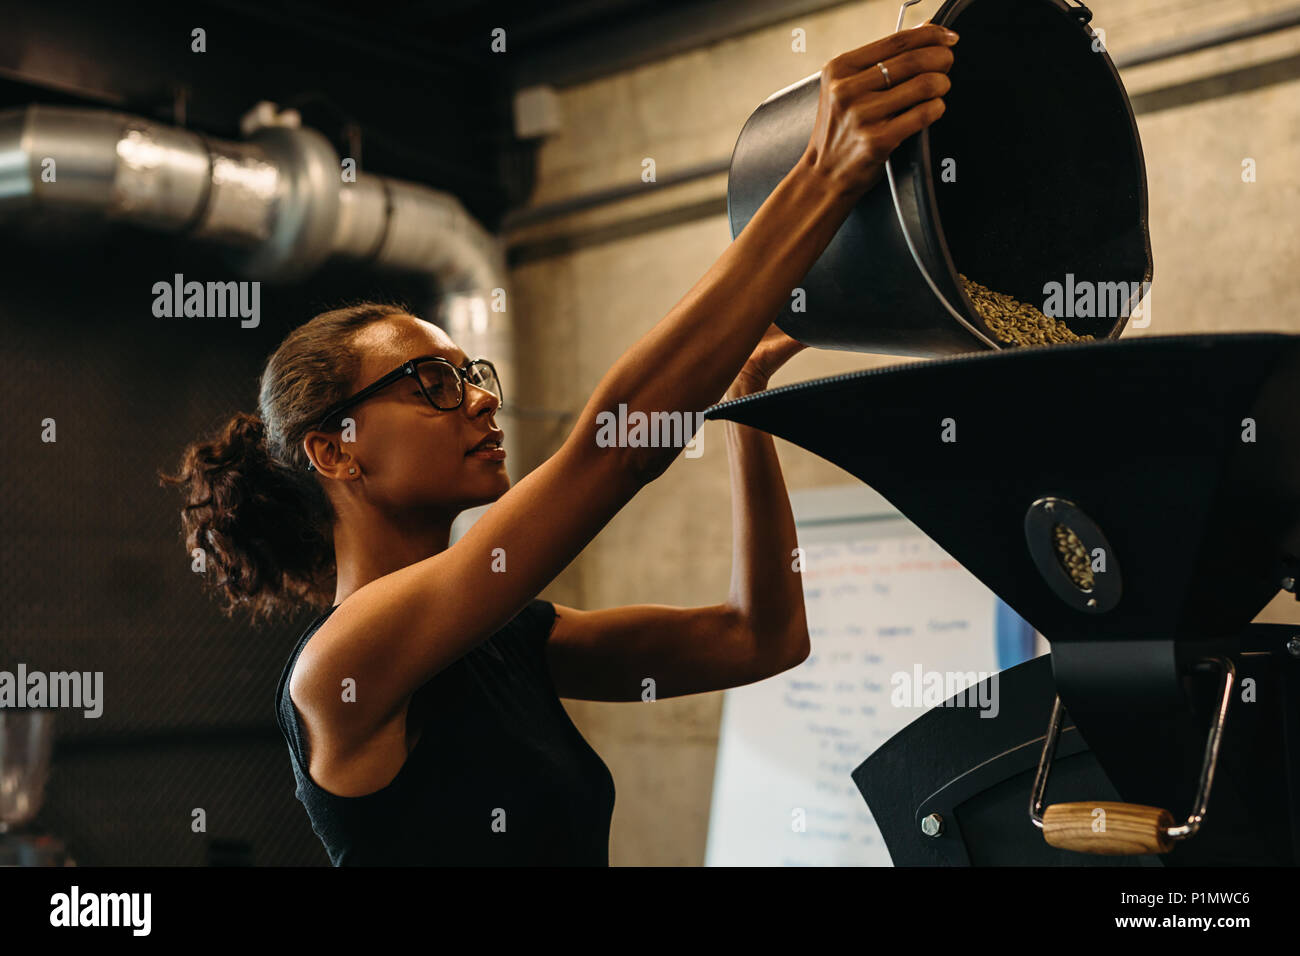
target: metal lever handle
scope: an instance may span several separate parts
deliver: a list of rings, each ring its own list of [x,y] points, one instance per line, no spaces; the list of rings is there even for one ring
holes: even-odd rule
[[[1168,810],[1143,805],[1104,801],[1057,804],[1043,809],[1047,780],[1061,726],[1062,705],[1058,695],[1055,700],[1030,802],[1030,818],[1043,831],[1045,842],[1058,848],[1096,854],[1147,854],[1168,852],[1176,841],[1193,836],[1204,822],[1232,690],[1236,682],[1234,662],[1227,657],[1202,660],[1202,666],[1217,664],[1223,670],[1223,686],[1216,715],[1208,736],[1196,798],[1186,823],[1175,827],[1173,816]],[[1104,822],[1100,830],[1094,826],[1099,811]]]

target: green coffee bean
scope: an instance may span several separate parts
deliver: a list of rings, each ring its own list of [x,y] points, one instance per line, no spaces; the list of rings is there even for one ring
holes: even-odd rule
[[[1020,302],[1009,295],[993,291],[959,273],[963,289],[974,305],[977,312],[997,338],[1004,343],[1023,346],[1094,340],[1092,335],[1077,335],[1063,322],[1045,315],[1032,305]]]
[[[1088,554],[1075,532],[1063,524],[1056,524],[1053,528],[1054,543],[1062,566],[1076,586],[1085,591],[1093,589],[1094,579]]]

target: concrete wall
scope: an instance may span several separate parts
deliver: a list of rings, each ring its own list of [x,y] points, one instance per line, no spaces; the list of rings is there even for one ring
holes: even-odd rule
[[[1124,71],[1138,115],[1149,177],[1154,276],[1152,326],[1125,335],[1252,329],[1300,331],[1300,235],[1297,172],[1300,168],[1300,73],[1300,29]],[[610,365],[690,289],[729,242],[724,173],[513,232],[507,237],[519,260],[511,273],[523,354],[534,356],[517,393],[529,408],[577,411]],[[844,5],[560,92],[565,128],[541,147],[537,204],[640,180],[643,157],[655,159],[659,175],[728,156],[745,118],[769,94],[820,69],[827,58],[893,31],[897,0]],[[703,457],[679,460],[623,510],[544,595],[559,603],[593,609],[645,601],[690,606],[724,600],[730,573],[729,485],[722,423],[705,424]],[[701,864],[703,860],[722,694],[707,694],[649,704],[565,702],[577,724],[610,766],[618,791],[611,844],[612,864]],[[1113,55],[1290,5],[1290,0],[1239,2],[1196,0],[1092,0],[1091,5]],[[811,351],[794,358],[773,385],[902,361],[896,357]],[[790,489],[853,481],[834,466],[781,441],[776,442]],[[552,452],[567,433],[568,421],[536,413],[507,423],[528,432],[527,454],[534,463]],[[1293,598],[1282,594],[1259,619],[1300,622]],[[806,30],[807,53],[791,52],[792,29]],[[1257,182],[1242,182],[1242,159],[1257,163]],[[926,2],[907,22],[915,26],[938,5]]]

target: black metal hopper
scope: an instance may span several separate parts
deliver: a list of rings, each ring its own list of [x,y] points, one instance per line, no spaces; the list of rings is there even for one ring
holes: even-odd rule
[[[833,462],[873,488],[1050,640],[1056,692],[1123,799],[1186,810],[1195,789],[1195,773],[1209,720],[1206,700],[1193,691],[1188,665],[1210,651],[1240,651],[1240,636],[1261,609],[1297,576],[1300,530],[1300,336],[1246,333],[1142,337],[987,353],[873,369],[782,387],[712,407],[705,416],[758,427]],[[1086,588],[1071,579],[1052,542],[1061,525],[1073,532],[1088,555],[1104,559]],[[1230,818],[1231,784],[1223,785],[1216,812]],[[1292,765],[1300,740],[1288,740]],[[1297,817],[1294,794],[1284,816]]]

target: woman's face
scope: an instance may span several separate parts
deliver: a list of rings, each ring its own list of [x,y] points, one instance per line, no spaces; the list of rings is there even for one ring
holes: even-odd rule
[[[466,382],[461,407],[442,411],[431,406],[414,380],[402,378],[348,410],[347,415],[355,420],[355,442],[341,442],[341,449],[352,458],[341,471],[346,478],[348,465],[358,467],[367,500],[388,514],[412,517],[421,511],[438,518],[498,499],[510,486],[504,461],[467,453],[486,437],[503,438],[493,418],[499,402],[492,393]],[[363,328],[353,342],[362,356],[361,369],[348,394],[354,394],[411,358],[428,355],[443,356],[459,368],[470,358],[437,326],[404,313],[386,318]]]

